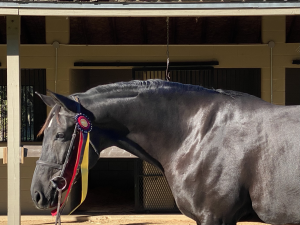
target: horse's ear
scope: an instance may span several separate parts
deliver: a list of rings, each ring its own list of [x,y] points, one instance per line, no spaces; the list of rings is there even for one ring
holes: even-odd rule
[[[37,92],[34,93],[36,94],[41,98],[44,103],[50,107],[52,107],[56,104],[52,97],[50,96],[44,95]]]
[[[66,110],[75,113],[77,113],[77,111],[79,103],[69,98],[59,94],[49,91],[48,91],[50,94],[54,102],[62,107]]]
[[[69,112],[78,113],[78,109],[80,109],[80,112],[86,115],[92,120],[94,120],[94,116],[90,111],[85,108],[79,103],[69,98],[59,94],[49,91],[49,92],[51,96],[55,102],[55,103],[59,105]]]

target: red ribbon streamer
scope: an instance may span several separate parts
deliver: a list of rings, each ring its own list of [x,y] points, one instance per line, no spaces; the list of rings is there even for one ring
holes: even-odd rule
[[[76,176],[78,167],[80,160],[81,153],[82,149],[82,145],[84,141],[83,139],[83,135],[80,131],[80,137],[79,141],[77,154],[76,161],[73,171],[73,174],[71,179],[70,184],[67,191],[66,195],[63,202],[60,207],[65,203],[67,199],[71,189],[73,185],[73,182]],[[51,211],[51,215],[54,216],[57,214],[57,208]]]

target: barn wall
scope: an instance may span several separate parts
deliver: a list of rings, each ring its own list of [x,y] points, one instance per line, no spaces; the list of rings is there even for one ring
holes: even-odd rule
[[[28,214],[49,214],[50,212],[49,210],[45,211],[43,211],[36,209],[32,201],[30,191],[32,176],[34,172],[36,162],[39,158],[25,158],[24,160],[24,164],[21,164],[20,171],[21,169],[21,212],[23,215]]]
[[[90,70],[89,75],[89,88],[91,88],[99,84],[107,84],[122,81],[128,81],[132,80],[132,70],[130,69],[105,69],[101,70]]]
[[[25,158],[23,164],[21,164],[20,169],[21,183],[20,181],[21,189],[20,188],[21,195],[20,193],[21,199],[21,211],[22,215],[32,214],[39,215],[48,214],[51,212],[49,211],[43,211],[36,209],[33,203],[31,198],[30,189],[32,177],[35,167],[35,163],[38,158]],[[0,215],[6,215],[7,213],[7,167],[6,163],[4,166],[2,158],[0,161],[0,211]]]
[[[129,212],[134,210],[134,159],[99,159],[98,163],[96,164],[94,168],[90,170],[89,177],[89,192],[86,200],[78,209],[79,212],[86,211],[86,210],[95,212],[99,211],[111,213],[115,212],[116,209],[123,212]]]
[[[170,58],[171,62],[194,61],[199,61],[218,60],[220,65],[215,68],[262,68],[262,99],[270,102],[270,48],[266,45],[242,45],[240,46],[170,46]],[[108,62],[118,62],[116,61],[126,62],[130,61],[135,62],[165,62],[165,46],[74,46],[66,46],[59,47],[59,61],[57,87],[57,92],[64,94],[71,94],[70,83],[70,69],[79,69],[73,66],[73,63],[79,61],[83,58],[87,61]],[[292,64],[292,60],[298,57],[296,49],[300,45],[297,43],[276,43],[273,52],[273,103],[277,104],[284,105],[284,80],[285,68],[297,68],[298,66]],[[39,64],[46,67],[51,66],[47,70],[47,88],[54,91],[54,83],[55,69],[49,64],[55,64],[55,58],[47,56],[45,57],[54,62],[43,62]],[[35,55],[30,56],[26,56],[26,60],[35,59],[39,61]],[[85,69],[100,69],[93,67],[85,67]],[[37,66],[32,65],[28,68],[33,68]],[[76,56],[77,51],[81,54]],[[46,49],[49,47],[41,47]]]
[[[46,17],[45,23],[46,29],[46,42],[47,44],[51,44],[56,41],[57,41],[62,44],[67,44],[69,43],[70,35],[69,36],[70,32],[69,19],[68,17]]]
[[[262,18],[262,42],[265,44],[257,45],[234,45],[230,46],[212,45],[206,45],[170,46],[170,62],[219,60],[220,65],[215,68],[262,68],[262,98],[267,101],[270,101],[270,48],[266,45],[270,40],[275,41],[275,46],[273,50],[273,103],[277,104],[284,105],[285,93],[284,88],[285,86],[284,81],[285,67],[297,68],[297,65],[292,65],[291,62],[297,55],[296,49],[299,44],[297,43],[285,44],[285,16],[266,16]],[[166,57],[165,54],[166,46],[98,46],[62,45],[58,50],[59,63],[57,89],[62,94],[68,94],[72,93],[72,82],[70,78],[70,69],[75,68],[72,63],[82,61],[107,62],[164,62]],[[47,77],[48,81],[47,86],[50,90],[54,90],[54,80],[55,72],[54,68],[47,68]],[[57,24],[57,19],[50,17],[46,17],[46,33],[51,27],[51,32],[55,34],[54,26],[50,23]],[[57,27],[57,40],[63,35],[67,36],[68,32],[63,33],[61,27]],[[64,17],[58,19],[65,22],[62,24],[68,24],[68,20]],[[52,49],[52,56],[56,55],[54,49],[51,45]],[[88,67],[85,69],[99,69],[94,67]],[[52,64],[55,63],[55,58],[52,58]],[[46,42],[51,44],[51,41]]]
[[[270,48],[266,45],[217,46],[192,46],[170,46],[170,62],[219,60],[219,65],[215,68],[262,68],[262,99],[270,102]],[[70,78],[70,69],[79,69],[78,67],[74,67],[73,63],[83,60],[85,61],[108,62],[165,62],[165,46],[71,46],[63,45],[58,50],[58,69],[57,92],[66,95],[72,93],[70,86],[72,82]],[[298,57],[297,49],[300,43],[276,43],[273,52],[273,103],[284,105],[284,80],[285,68],[298,68],[299,66],[292,64],[292,60]],[[47,80],[47,88],[54,91],[55,63],[55,49],[51,46],[21,46],[21,59],[21,68],[46,68]],[[0,56],[1,62],[6,66],[6,58]],[[86,67],[83,69],[99,69],[99,67]],[[1,49],[5,52],[5,46],[0,46]]]
[[[131,69],[74,69],[70,70],[70,93],[83,92],[89,89],[98,85],[111,83],[123,81],[128,81],[132,80],[132,73]]]
[[[286,16],[266,16],[262,18],[262,42],[267,44],[270,40],[275,42],[275,46],[273,49],[273,104],[284,105],[285,103],[285,67],[293,67],[291,63],[294,58],[298,56],[296,50],[299,44],[293,45],[285,44],[286,38]],[[265,100],[270,102],[270,66],[262,69],[262,98]],[[269,55],[271,50],[269,48]]]
[[[71,71],[70,72],[70,93],[74,93],[81,92],[85,91],[86,88],[89,84],[87,77],[89,76],[88,72],[87,72],[84,70],[73,70]]]
[[[285,68],[298,68],[299,66],[291,64],[292,60],[298,57],[298,53],[296,50],[300,43],[284,43],[285,39],[285,16],[262,17],[262,39],[265,44],[251,45],[202,45],[170,46],[170,62],[219,60],[220,65],[215,68],[262,68],[262,98],[267,101],[270,101],[270,49],[267,45],[268,41],[275,40],[275,46],[273,50],[273,103],[283,105],[284,103],[285,94],[284,87],[285,87],[284,80]],[[61,45],[58,51],[58,69],[57,92],[64,94],[70,94],[72,90],[71,86],[73,85],[70,78],[70,69],[80,69],[73,66],[74,62],[86,61],[103,62],[165,62],[166,58],[165,54],[166,46],[79,46]],[[46,68],[47,74],[47,88],[54,91],[55,63],[55,48],[50,45],[22,45],[20,50],[21,58],[21,68]],[[56,20],[46,17],[46,36],[53,36],[55,26],[50,23],[57,24]],[[6,67],[6,45],[0,45],[0,59],[2,67]],[[99,69],[99,67],[88,67],[84,69]],[[58,26],[57,30],[59,35],[61,28]],[[51,32],[48,32],[48,28],[51,28]]]
[[[21,45],[20,50],[20,63],[21,68],[46,68],[47,89],[55,91],[55,49],[51,43],[56,40],[63,44],[58,49],[57,92],[66,96],[76,90],[76,85],[72,78],[75,70],[82,69],[88,69],[95,70],[91,74],[97,73],[99,69],[116,69],[116,67],[108,67],[104,68],[94,67],[74,67],[74,62],[78,62],[82,61],[89,62],[166,62],[166,46],[162,45],[146,46],[141,45],[127,46],[108,46],[68,45],[69,27],[67,18],[46,17],[46,40],[48,44],[44,45]],[[267,44],[271,40],[275,41],[275,46],[273,49],[273,103],[281,105],[285,105],[285,68],[299,68],[299,65],[293,65],[292,60],[299,58],[299,52],[295,51],[299,47],[299,43],[285,43],[285,16],[262,17],[262,38],[263,44],[247,45],[175,45],[170,46],[170,59],[171,63],[178,62],[218,60],[220,64],[215,68],[261,68],[262,86],[261,84],[262,99],[270,102],[270,49]],[[21,182],[22,188],[21,193],[22,213],[45,214],[49,212],[35,210],[30,201],[29,183],[32,176],[35,165],[36,158],[27,158],[21,168]],[[7,177],[6,165],[3,165],[1,159],[0,164],[0,181],[1,185],[0,200],[0,214],[6,214],[7,194],[5,185]],[[1,68],[6,68],[6,45],[0,45],[0,56]],[[129,68],[118,68],[121,69],[131,69]]]
[[[0,159],[0,194],[0,215],[6,215],[7,213],[7,165],[4,165],[3,163],[3,159]]]

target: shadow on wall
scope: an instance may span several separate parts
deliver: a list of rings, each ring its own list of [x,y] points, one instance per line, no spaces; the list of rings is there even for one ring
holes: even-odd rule
[[[111,214],[130,213],[134,212],[134,159],[100,159],[94,168],[90,170],[89,175],[88,193],[86,199],[78,209],[74,213],[78,215],[95,213],[100,214]],[[81,181],[79,181],[72,187],[71,197],[63,214],[66,214],[79,204],[81,196]]]
[[[70,71],[71,78],[70,76],[70,93],[84,92],[85,91],[91,88],[99,85],[113,83],[123,81],[128,81],[132,80],[132,70],[130,69],[74,69]]]

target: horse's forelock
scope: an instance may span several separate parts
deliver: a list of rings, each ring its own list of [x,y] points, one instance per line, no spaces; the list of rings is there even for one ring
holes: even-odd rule
[[[61,107],[57,105],[55,105],[51,110],[44,124],[41,129],[37,135],[37,137],[41,136],[46,128],[48,127],[50,122],[54,115],[56,115],[56,119],[59,125],[60,121],[59,123],[59,112]]]

